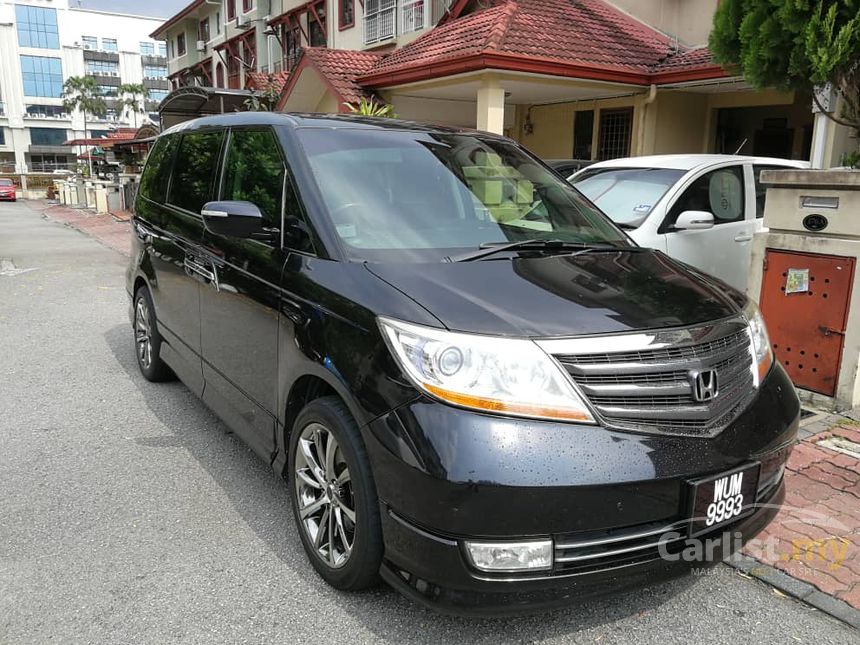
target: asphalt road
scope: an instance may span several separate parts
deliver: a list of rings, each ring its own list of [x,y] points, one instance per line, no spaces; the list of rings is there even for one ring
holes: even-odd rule
[[[75,231],[49,222],[22,204],[0,204],[0,643],[371,643],[521,643],[858,643],[858,632],[721,565],[713,575],[686,579],[549,614],[506,620],[473,620],[444,617],[410,603],[386,587],[359,594],[341,594],[322,584],[306,561],[291,517],[285,483],[236,439],[181,384],[153,385],[139,377],[134,359],[123,280],[125,258]]]

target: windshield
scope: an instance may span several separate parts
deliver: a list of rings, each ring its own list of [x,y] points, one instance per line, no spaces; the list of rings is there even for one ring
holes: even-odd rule
[[[474,249],[480,245],[525,240],[557,240],[576,243],[630,245],[628,239],[562,179],[542,166],[514,143],[479,135],[350,129],[305,129],[298,130],[329,215],[349,257],[363,260],[396,261],[438,261],[458,251]]]
[[[643,223],[653,208],[671,187],[686,173],[682,170],[658,168],[600,168],[586,170],[572,179],[576,188],[602,209],[617,224],[636,228]]]
[[[11,181],[13,180],[5,179],[0,179],[0,186],[11,186],[15,184]]]

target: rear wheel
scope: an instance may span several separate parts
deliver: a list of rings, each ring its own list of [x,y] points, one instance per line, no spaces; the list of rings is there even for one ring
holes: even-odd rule
[[[157,329],[153,303],[148,288],[142,285],[136,292],[134,302],[134,321],[133,325],[136,357],[140,371],[147,380],[154,382],[171,380],[175,377],[172,371],[160,358],[160,351],[162,339]]]
[[[342,401],[338,397],[330,396],[314,400],[301,411],[294,426],[290,441],[289,482],[294,516],[304,548],[315,569],[330,585],[343,590],[357,590],[376,584],[383,549],[377,495],[365,448],[355,421]]]

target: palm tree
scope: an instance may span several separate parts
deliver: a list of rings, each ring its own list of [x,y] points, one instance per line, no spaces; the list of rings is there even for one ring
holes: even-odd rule
[[[68,113],[78,109],[82,112],[84,120],[84,139],[88,138],[87,113],[95,117],[106,115],[107,107],[95,78],[88,76],[74,76],[67,79],[63,86],[63,107]],[[89,174],[92,178],[92,155],[90,154],[88,160]]]
[[[142,84],[129,83],[120,85],[118,89],[118,95],[121,99],[122,105],[134,114],[134,127],[137,128],[137,115],[145,113],[145,101],[149,94],[149,90]]]

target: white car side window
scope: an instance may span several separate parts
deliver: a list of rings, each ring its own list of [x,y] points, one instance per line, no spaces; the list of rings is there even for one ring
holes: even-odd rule
[[[721,169],[710,174],[709,185],[709,200],[710,210],[717,221],[737,221],[744,218],[743,188],[742,180],[733,169]]]

